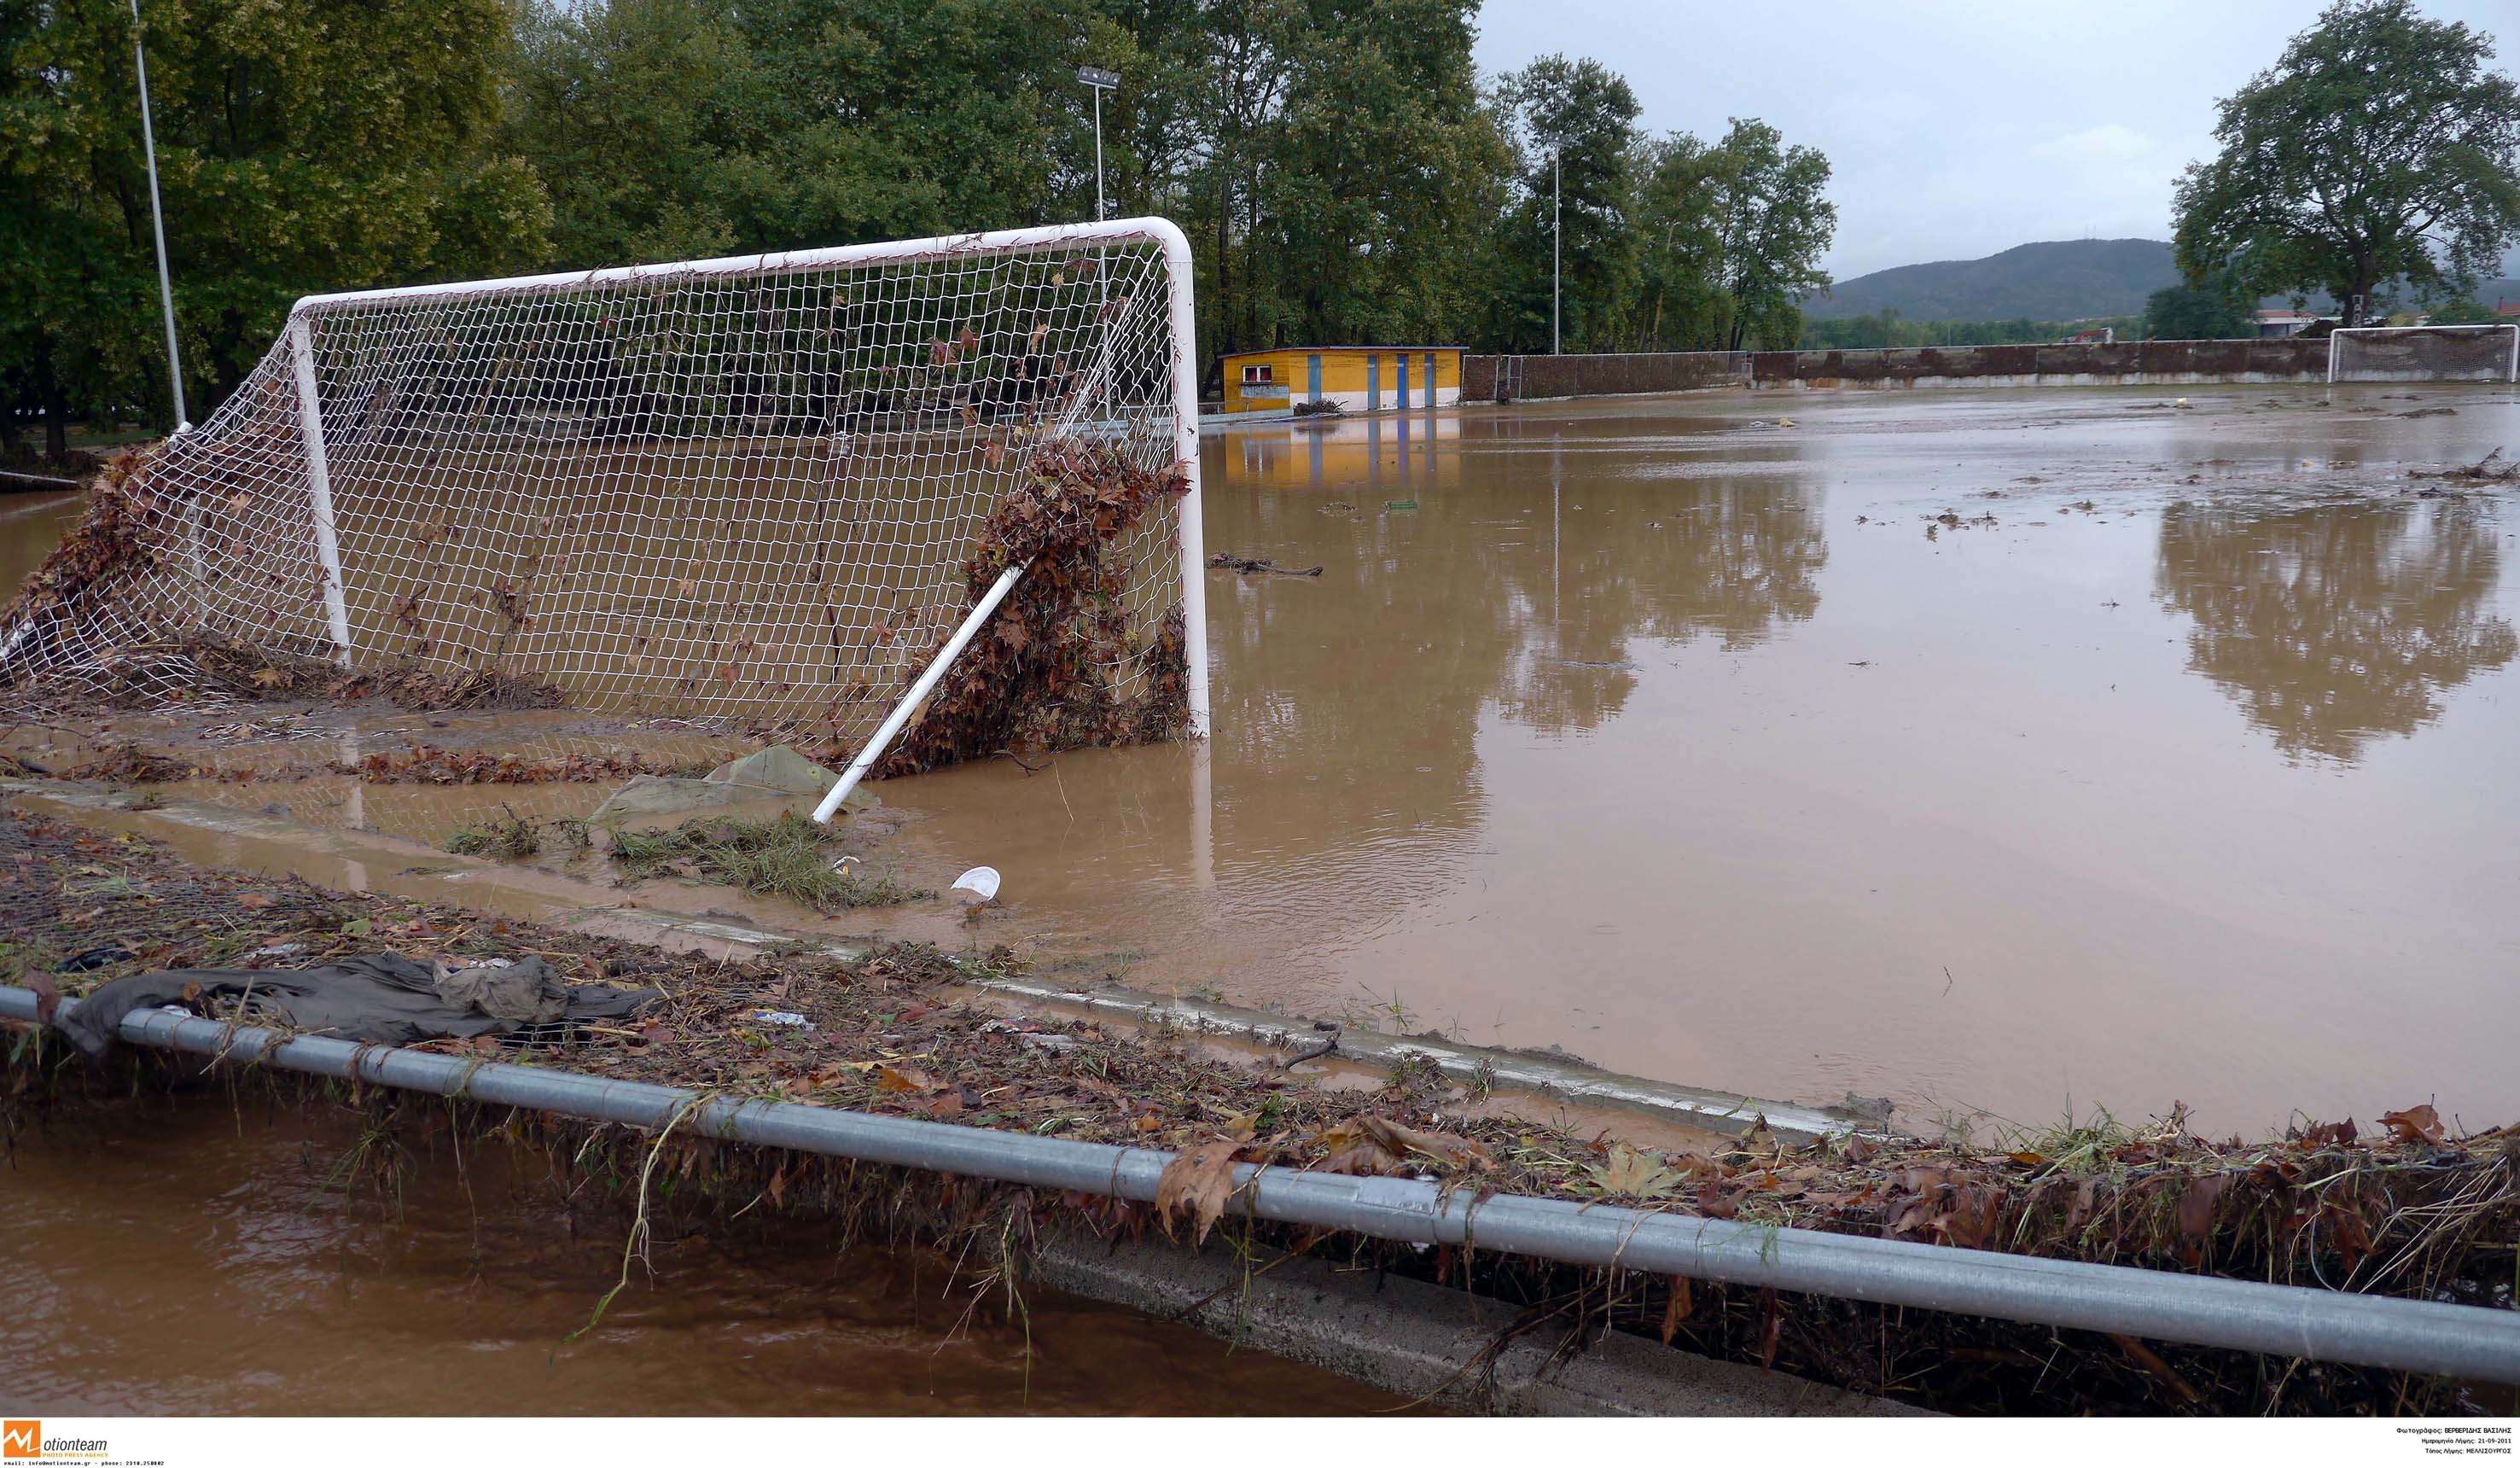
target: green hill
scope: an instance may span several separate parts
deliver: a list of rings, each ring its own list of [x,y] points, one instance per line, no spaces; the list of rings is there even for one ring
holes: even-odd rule
[[[1893,308],[1908,320],[1991,320],[2020,317],[2050,321],[2140,314],[2151,292],[2179,282],[2169,242],[2125,239],[2043,242],[2022,245],[1980,259],[1930,262],[1890,268],[1840,282],[1828,294],[1808,298],[1801,305],[1806,317],[1828,318],[1867,315]]]
[[[1980,259],[1929,262],[1891,268],[1839,282],[1828,295],[1806,298],[1801,307],[1807,319],[1850,318],[1894,309],[1908,321],[1994,321],[2020,318],[2052,322],[2140,314],[2151,292],[2179,282],[2168,242],[2128,239],[2044,242],[2023,245]],[[2499,298],[2520,302],[2520,280],[2507,278],[2480,281],[2473,297],[2490,307]],[[2314,293],[2307,304],[2322,312],[2335,308],[2323,293]],[[2267,298],[2267,306],[2287,305],[2288,298]]]

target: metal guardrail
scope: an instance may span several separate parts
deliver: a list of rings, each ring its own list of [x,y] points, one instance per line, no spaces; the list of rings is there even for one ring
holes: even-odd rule
[[[2053,1260],[1510,1195],[1485,1197],[1412,1178],[1338,1176],[1244,1164],[1237,1168],[1236,1211],[1259,1217],[1420,1244],[1457,1244],[1583,1265],[1607,1266],[2213,1347],[2520,1385],[2520,1312]],[[237,1027],[160,1009],[126,1015],[119,1035],[127,1043],[651,1129],[669,1125],[723,1140],[1149,1203],[1174,1154],[779,1102],[712,1098],[683,1088]],[[0,1020],[35,1021],[35,993],[0,986]]]

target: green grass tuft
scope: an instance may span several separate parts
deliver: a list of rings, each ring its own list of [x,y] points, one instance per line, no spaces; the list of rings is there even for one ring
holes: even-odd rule
[[[493,856],[505,860],[528,860],[540,851],[542,843],[540,828],[503,806],[507,811],[505,818],[458,828],[443,843],[444,849],[459,854]]]
[[[610,840],[609,858],[632,876],[682,875],[731,886],[752,895],[781,897],[828,913],[855,907],[898,904],[933,895],[882,875],[862,875],[832,870],[839,839],[828,828],[789,811],[768,821],[722,817],[697,819],[663,832],[617,831]]]

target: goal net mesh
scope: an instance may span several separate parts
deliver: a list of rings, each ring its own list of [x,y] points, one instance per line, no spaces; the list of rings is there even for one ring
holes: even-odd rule
[[[0,620],[0,682],[143,703],[262,691],[410,694],[455,704],[519,696],[596,710],[732,715],[862,739],[959,619],[981,570],[983,523],[1026,494],[1044,458],[1178,478],[1180,418],[1167,259],[1160,239],[1105,233],[1054,245],[857,258],[851,251],[340,298],[302,302],[282,339],[206,424],[108,471],[87,518]],[[1075,595],[1096,628],[1097,698],[1121,707],[1158,696],[1166,619],[1182,592],[1174,493],[1109,528]],[[322,457],[311,452],[303,387],[311,382]],[[335,555],[320,532],[327,488]]]
[[[2337,330],[2331,342],[2331,382],[2423,382],[2446,381],[2512,382],[2514,340],[2520,340],[2520,327],[2493,325]]]

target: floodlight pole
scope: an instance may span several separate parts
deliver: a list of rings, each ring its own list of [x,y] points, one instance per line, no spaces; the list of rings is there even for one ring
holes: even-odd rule
[[[1104,91],[1116,88],[1120,78],[1117,73],[1103,69],[1080,66],[1076,72],[1078,80],[1092,90],[1094,98],[1097,221],[1107,218],[1107,203],[1104,186],[1102,113],[1102,99]]]
[[[154,135],[139,0],[129,0],[134,25],[135,65],[152,209],[156,256],[177,435],[190,429],[182,382],[176,321],[172,301],[154,143]]]
[[[1560,336],[1562,281],[1562,154],[1552,151],[1552,355],[1562,352]]]

